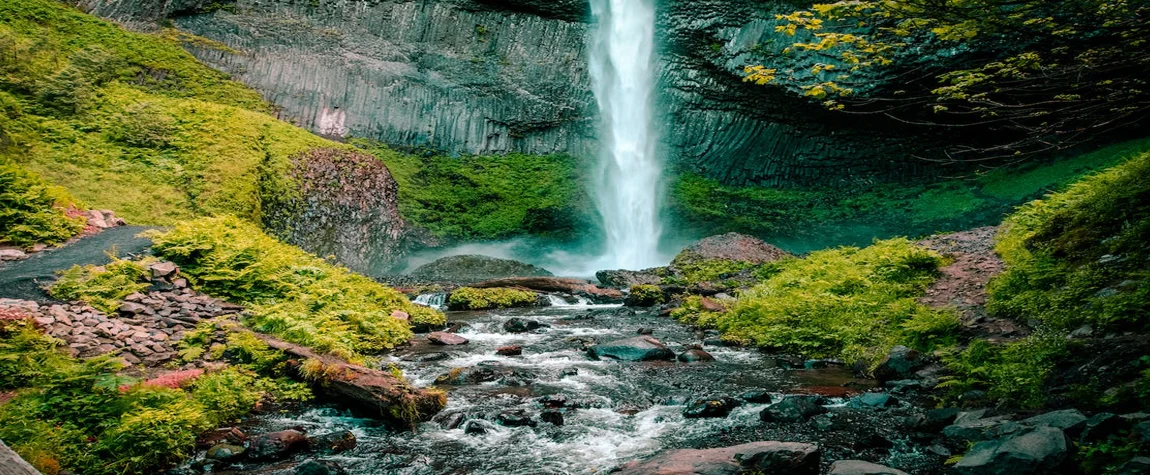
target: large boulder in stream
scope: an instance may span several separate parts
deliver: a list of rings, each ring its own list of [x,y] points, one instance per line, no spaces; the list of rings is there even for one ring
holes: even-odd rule
[[[497,258],[480,255],[457,255],[442,258],[421,266],[410,272],[409,276],[416,279],[437,282],[448,282],[466,284],[490,280],[517,277],[549,277],[554,275],[545,269],[529,264],[513,260]]]
[[[634,337],[595,345],[588,348],[588,355],[596,360],[606,358],[624,361],[670,361],[675,359],[675,353],[658,340],[649,336],[642,335]]]
[[[745,473],[783,474],[794,475],[818,475],[821,452],[817,446],[808,443],[764,441],[745,444],[729,447],[709,449],[684,449],[669,451],[642,462],[638,461],[630,462],[619,467],[615,473],[623,475],[731,475]]]
[[[832,464],[828,475],[910,475],[905,472],[900,470],[869,462],[858,460],[840,460]]]
[[[725,234],[707,237],[683,249],[674,259],[674,263],[679,265],[711,260],[722,260],[757,264],[776,261],[792,255],[785,251],[752,236],[732,232]]]

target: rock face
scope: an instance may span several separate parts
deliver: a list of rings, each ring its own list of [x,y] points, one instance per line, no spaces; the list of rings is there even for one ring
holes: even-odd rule
[[[513,260],[497,258],[479,255],[456,255],[442,258],[419,267],[409,273],[410,277],[422,280],[441,282],[448,282],[464,284],[499,279],[519,277],[549,277],[554,275],[543,268]]]
[[[620,467],[614,473],[625,475],[678,475],[693,474],[716,475],[732,475],[740,473],[776,473],[792,475],[815,475],[819,473],[820,449],[815,445],[803,443],[766,441],[749,443],[730,447],[700,450],[694,449],[684,449],[667,452],[643,462],[630,462]]]
[[[390,270],[410,244],[406,226],[398,210],[398,185],[385,165],[374,156],[345,150],[319,148],[294,156],[289,180],[269,173],[262,181],[287,188],[264,203],[264,224],[271,234],[314,254],[322,256],[334,255],[338,262],[358,272],[377,274]]]
[[[371,2],[265,0],[71,0],[89,12],[139,26],[172,17],[176,28],[223,43],[227,48],[205,42],[190,42],[185,46],[200,59],[259,90],[282,109],[283,117],[324,135],[371,137],[393,145],[439,149],[454,153],[559,152],[590,158],[596,149],[596,110],[586,64],[590,17],[586,2],[521,0],[383,0]],[[813,184],[929,173],[932,169],[911,156],[931,147],[931,137],[909,126],[892,127],[879,118],[862,121],[829,113],[816,103],[791,92],[741,82],[743,66],[760,62],[794,40],[774,31],[776,13],[795,9],[790,3],[752,0],[670,0],[660,3],[656,28],[662,49],[656,75],[662,82],[658,116],[670,162],[734,184]],[[785,71],[787,64],[770,64]]]
[[[657,361],[662,360],[669,361],[675,359],[675,353],[657,340],[648,336],[639,336],[631,338],[595,345],[588,349],[588,355],[595,359],[609,358],[624,361]]]

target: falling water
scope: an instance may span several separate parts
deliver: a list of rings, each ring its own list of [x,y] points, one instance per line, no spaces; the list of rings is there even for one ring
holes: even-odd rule
[[[663,264],[657,249],[661,232],[659,209],[661,165],[655,154],[655,140],[652,124],[652,92],[655,86],[653,53],[655,16],[653,0],[590,0],[596,26],[590,47],[589,71],[602,122],[602,151],[594,192],[598,209],[602,217],[606,239],[606,250],[598,264],[604,267],[640,269]]]

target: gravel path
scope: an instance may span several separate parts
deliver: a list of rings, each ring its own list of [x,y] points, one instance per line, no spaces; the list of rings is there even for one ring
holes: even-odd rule
[[[9,298],[35,301],[45,303],[52,301],[40,287],[54,280],[56,272],[77,265],[102,265],[110,262],[109,253],[114,251],[118,257],[134,256],[146,252],[151,245],[151,240],[135,237],[141,232],[152,228],[140,226],[122,226],[108,229],[94,235],[84,237],[60,247],[34,254],[27,259],[8,263],[0,266],[0,298]]]

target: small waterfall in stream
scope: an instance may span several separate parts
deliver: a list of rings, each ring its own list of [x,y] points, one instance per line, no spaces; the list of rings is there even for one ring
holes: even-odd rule
[[[446,293],[439,293],[426,293],[418,295],[412,302],[416,304],[437,309],[446,309]]]
[[[607,249],[598,264],[603,268],[641,269],[665,264],[657,251],[661,232],[659,213],[661,165],[655,153],[656,138],[653,129],[652,113],[653,91],[655,87],[654,39],[655,19],[654,0],[590,0],[596,26],[590,44],[589,67],[593,89],[601,116],[602,150],[593,193],[603,221]]]

